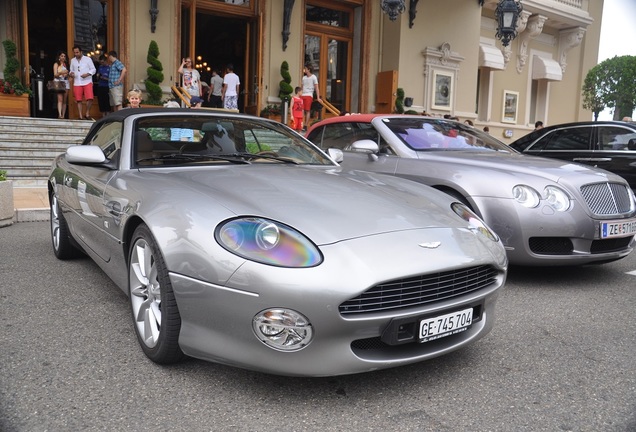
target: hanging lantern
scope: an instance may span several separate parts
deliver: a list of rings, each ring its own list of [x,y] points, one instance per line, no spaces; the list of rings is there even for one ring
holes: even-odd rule
[[[496,35],[497,38],[501,40],[503,47],[507,46],[517,35],[516,27],[518,18],[523,8],[519,0],[501,0],[496,7],[495,13],[498,24]]]

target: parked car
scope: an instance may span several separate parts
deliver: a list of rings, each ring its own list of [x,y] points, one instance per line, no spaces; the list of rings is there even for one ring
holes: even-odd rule
[[[188,356],[276,374],[318,376],[357,373],[418,362],[456,350],[483,337],[492,328],[497,295],[506,278],[507,258],[500,239],[466,206],[433,189],[403,179],[369,173],[344,172],[328,156],[285,125],[265,119],[215,111],[153,108],[121,110],[95,122],[81,146],[72,146],[55,160],[49,179],[53,252],[60,259],[69,259],[84,251],[129,296],[135,332],[145,354],[156,363],[172,363]]]
[[[589,121],[548,126],[532,132],[510,144],[511,147],[526,154],[553,158],[575,162],[605,169],[621,176],[626,179],[632,189],[636,189],[636,123],[616,121],[601,121],[595,122]]]
[[[470,206],[502,239],[511,263],[522,265],[570,265],[608,262],[626,257],[633,249],[636,226],[636,210],[633,193],[624,179],[610,172],[567,162],[522,155],[489,135],[470,126],[455,121],[418,116],[365,114],[334,117],[314,124],[308,131],[307,138],[342,162],[342,166],[349,169],[391,174],[423,183],[446,193]]]

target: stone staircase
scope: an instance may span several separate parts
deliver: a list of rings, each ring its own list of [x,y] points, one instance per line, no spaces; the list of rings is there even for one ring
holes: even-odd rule
[[[0,169],[7,171],[7,176],[16,187],[45,187],[49,172],[54,159],[58,154],[63,153],[71,145],[80,144],[93,123],[93,121],[68,120],[33,118],[0,116]]]

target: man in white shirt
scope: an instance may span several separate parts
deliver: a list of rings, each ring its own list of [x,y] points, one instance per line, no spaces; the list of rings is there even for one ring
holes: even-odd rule
[[[226,73],[223,79],[222,97],[223,101],[223,107],[226,109],[238,109],[238,98],[240,81],[238,76],[233,72],[233,64],[228,64],[226,68]]]
[[[301,98],[303,99],[304,109],[304,128],[310,127],[311,108],[313,101],[313,94],[316,93],[316,99],[321,102],[321,100],[317,76],[313,74],[313,68],[311,64],[306,64],[303,70],[304,75],[302,78],[302,89]]]
[[[76,101],[80,120],[85,119],[93,120],[90,116],[90,110],[94,98],[92,77],[96,74],[96,69],[92,60],[88,57],[82,54],[82,49],[78,46],[73,46],[73,52],[74,56],[70,63],[70,76],[73,80],[73,94]],[[84,116],[82,108],[84,98],[86,101],[86,111]]]

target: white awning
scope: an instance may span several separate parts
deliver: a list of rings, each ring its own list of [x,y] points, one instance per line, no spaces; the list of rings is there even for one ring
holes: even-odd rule
[[[500,49],[494,46],[490,45],[480,44],[479,49],[479,67],[486,67],[499,70],[503,70],[505,67],[503,55]]]
[[[561,67],[558,62],[552,59],[535,55],[534,54],[533,62],[532,75],[532,79],[535,80],[543,79],[551,81],[562,81],[562,71]]]

